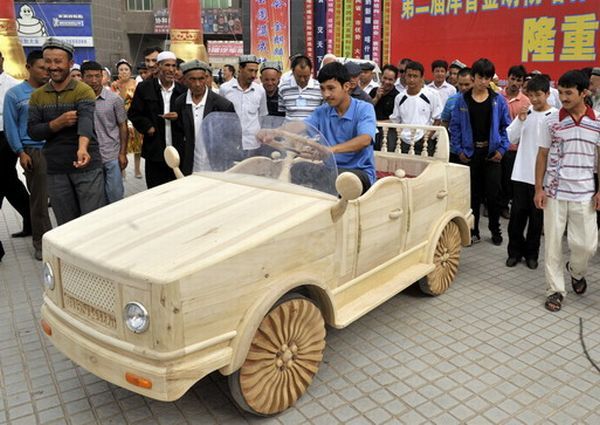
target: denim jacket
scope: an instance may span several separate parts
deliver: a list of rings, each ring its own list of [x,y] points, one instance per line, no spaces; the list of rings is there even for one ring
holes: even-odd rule
[[[472,90],[469,90],[461,96],[459,96],[452,114],[449,128],[451,137],[451,152],[458,154],[463,153],[468,157],[472,157],[474,150],[473,138],[468,107],[465,98],[471,95]],[[508,106],[505,99],[490,89],[489,90],[492,103],[492,116],[489,140],[489,154],[493,153],[497,151],[503,156],[508,149],[509,143],[507,132],[507,128],[511,121],[509,114]]]

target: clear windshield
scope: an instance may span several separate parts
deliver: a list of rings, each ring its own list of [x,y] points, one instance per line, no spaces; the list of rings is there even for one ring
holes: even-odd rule
[[[326,148],[327,142],[322,134],[312,127],[302,122],[286,122],[283,117],[266,116],[261,118],[260,127],[253,130],[243,129],[236,113],[212,112],[202,119],[202,131],[204,152],[200,152],[202,171],[214,171],[255,175],[299,185],[336,195],[335,182],[338,175],[334,155]],[[255,146],[255,149],[243,149],[243,146]]]

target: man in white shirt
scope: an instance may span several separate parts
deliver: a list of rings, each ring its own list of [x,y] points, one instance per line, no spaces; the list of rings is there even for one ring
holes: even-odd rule
[[[151,188],[174,179],[174,173],[166,164],[163,153],[166,146],[172,145],[172,139],[171,122],[178,117],[172,110],[176,98],[185,92],[185,87],[174,80],[177,66],[175,55],[169,51],[165,51],[158,54],[157,58],[158,64],[158,71],[157,78],[150,78],[137,85],[128,113],[128,117],[137,131],[141,133],[144,137],[142,148],[142,156],[145,160],[146,187]]]
[[[239,66],[238,77],[231,80],[220,87],[220,95],[229,100],[234,106],[241,123],[242,129],[242,146],[246,153],[251,156],[260,154],[261,145],[256,139],[255,135],[261,128],[260,121],[260,117],[268,114],[265,90],[261,85],[255,82],[259,66],[258,59],[253,55],[243,55],[239,57]]]
[[[432,63],[431,67],[433,75],[433,81],[426,86],[430,88],[437,92],[440,97],[441,103],[443,108],[448,98],[456,93],[456,88],[451,84],[446,81],[446,78],[448,70],[448,63],[444,60],[436,60]]]
[[[401,95],[406,89],[405,73],[406,65],[410,62],[412,62],[412,60],[408,58],[403,58],[399,63],[398,68],[399,76],[397,80],[396,79],[395,87]]]
[[[564,231],[567,230],[567,242],[570,252],[570,260],[565,264],[570,277],[573,292],[578,295],[583,295],[587,288],[586,276],[589,261],[595,253],[598,245],[598,230],[595,211],[600,210],[600,196],[594,171],[598,169],[600,140],[600,121],[597,114],[584,102],[590,82],[585,74],[577,69],[565,73],[558,79],[558,86],[562,107],[548,116],[537,140],[538,151],[536,160],[535,191],[534,201],[537,207],[544,210],[544,236],[545,247],[544,260],[546,283],[546,309],[553,312],[560,310],[566,293],[562,252]]]
[[[17,156],[10,147],[4,133],[4,117],[3,115],[6,92],[20,83],[19,81],[6,73],[3,69],[4,59],[0,51],[0,208],[5,197],[21,215],[23,218],[23,230],[12,235],[14,237],[23,237],[31,235],[31,223],[29,201],[29,195],[22,182],[18,177],[16,169]],[[0,254],[4,253],[0,244]]]
[[[368,62],[364,62],[360,64],[361,72],[359,79],[359,87],[363,90],[369,95],[374,88],[377,88],[381,85],[373,80],[373,72],[375,68],[375,64]]]
[[[322,102],[322,97],[319,83],[312,77],[312,61],[307,57],[303,55],[297,55],[292,62],[292,78],[280,83],[279,88],[279,101],[278,108],[280,112],[283,112],[288,120],[301,120],[310,115]]]
[[[173,146],[178,150],[180,157],[180,169],[185,176],[194,172],[215,170],[210,161],[210,152],[203,137],[202,124],[203,120],[209,113],[218,111],[235,113],[235,110],[231,102],[209,89],[210,79],[212,71],[209,65],[199,60],[195,59],[181,64],[180,68],[183,73],[183,80],[188,89],[175,100],[174,111],[178,117],[173,123]]]
[[[394,111],[390,117],[391,121],[397,123],[424,125],[439,125],[441,113],[443,109],[439,97],[436,93],[430,91],[423,87],[423,78],[424,70],[423,65],[418,62],[409,62],[406,66],[405,71],[406,91],[397,95],[395,100]],[[423,138],[425,134],[425,130],[417,130],[405,129],[400,132],[400,138],[402,142],[402,152],[408,152],[410,144],[415,147],[415,153],[419,154],[423,148]],[[435,144],[433,140],[428,140],[428,150],[430,156],[435,151]]]

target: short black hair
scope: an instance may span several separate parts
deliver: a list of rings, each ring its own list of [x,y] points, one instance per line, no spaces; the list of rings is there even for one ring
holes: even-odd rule
[[[421,78],[424,74],[424,69],[423,65],[419,62],[413,61],[407,63],[405,70],[408,71],[409,69],[419,71],[421,75]]]
[[[549,93],[550,89],[550,82],[547,78],[542,75],[535,75],[527,82],[527,86],[526,90],[529,92],[541,91],[545,93]]]
[[[521,64],[522,65],[515,65],[510,67],[507,74],[510,78],[511,75],[517,78],[521,78],[525,79],[525,78],[527,74],[526,68]]]
[[[230,64],[227,64],[223,66],[223,68],[227,68],[233,75],[235,75],[235,71],[236,71],[234,66]]]
[[[473,75],[478,75],[482,77],[493,78],[495,74],[495,67],[493,63],[489,59],[485,58],[481,58],[473,63],[472,67]]]
[[[309,57],[308,57],[304,55],[295,55],[291,63],[291,69],[294,70],[297,66],[301,66],[303,68],[308,67],[312,70],[312,62]]]
[[[408,58],[404,57],[406,58],[402,58],[399,63],[400,65],[404,65],[410,63],[408,62],[412,62],[412,59]]]
[[[176,62],[177,69],[179,69],[181,64],[182,64],[186,61],[182,60],[184,59],[178,58],[177,57]]]
[[[591,78],[593,69],[593,67],[586,67],[581,69],[581,71],[589,78]]]
[[[447,72],[448,68],[448,64],[447,61],[439,59],[440,60],[434,60],[431,65],[431,70],[433,71],[437,68],[444,68]]]
[[[32,50],[28,55],[26,61],[27,65],[32,66],[38,60],[43,59],[43,54],[42,50]]]
[[[101,64],[95,61],[86,61],[81,65],[80,70],[82,74],[83,75],[84,75],[86,71],[103,71],[104,69]]]
[[[579,70],[572,70],[568,71],[561,76],[558,81],[558,86],[565,88],[572,88],[576,87],[579,93],[580,93],[589,88],[589,79],[585,74],[585,73]]]
[[[342,86],[346,83],[350,81],[350,77],[348,72],[345,66],[339,62],[335,61],[327,64],[322,67],[318,74],[317,79],[321,84],[332,79],[338,81]]]
[[[156,46],[152,47],[151,47],[144,49],[143,53],[143,57],[145,57],[151,54],[156,51],[156,52],[160,53],[163,51],[160,47]]]
[[[467,76],[473,77],[473,73],[471,68],[467,67],[463,67],[465,68],[461,68],[458,73],[458,77],[462,77]]]
[[[382,68],[381,70],[382,74],[387,70],[389,70],[393,72],[395,76],[396,79],[400,70],[395,66],[391,64],[385,64]]]
[[[464,67],[463,67],[458,64],[453,62],[449,65],[449,69],[452,68],[454,68],[460,70],[466,68]]]

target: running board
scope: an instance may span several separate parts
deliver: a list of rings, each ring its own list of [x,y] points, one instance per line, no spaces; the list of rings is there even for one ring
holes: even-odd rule
[[[382,270],[378,273],[372,274],[355,283],[349,288],[336,294],[336,303],[341,307],[336,311],[334,327],[339,328],[344,328],[397,294],[423,277],[432,272],[435,268],[434,264],[418,263],[403,260],[409,260],[409,256]],[[355,293],[359,291],[364,293],[357,297],[352,297],[350,293]],[[350,301],[344,304],[344,299]],[[410,267],[407,262],[412,262]],[[386,283],[381,283],[383,279]]]

